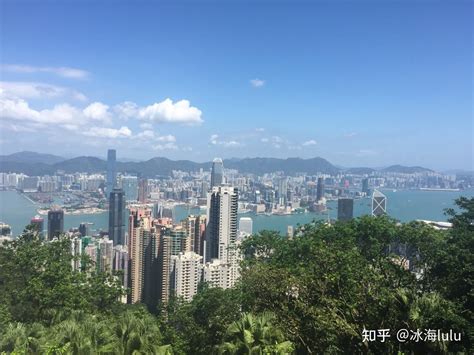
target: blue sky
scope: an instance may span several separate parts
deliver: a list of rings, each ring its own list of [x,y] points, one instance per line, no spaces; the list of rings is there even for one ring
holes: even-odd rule
[[[36,2],[3,0],[1,4],[1,39],[0,146],[2,153],[31,150],[68,156],[85,155],[105,156],[107,147],[115,147],[122,158],[146,159],[156,156],[204,161],[215,157],[324,157],[336,165],[352,166],[421,165],[437,169],[473,168],[472,69],[472,3],[457,1],[334,1],[330,2],[266,1],[180,2],[136,1],[54,1]]]

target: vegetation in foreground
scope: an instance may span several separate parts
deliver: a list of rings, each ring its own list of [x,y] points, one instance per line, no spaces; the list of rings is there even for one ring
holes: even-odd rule
[[[304,226],[298,236],[288,239],[274,232],[264,231],[245,240],[242,246],[245,258],[242,264],[242,278],[237,288],[226,290],[210,288],[204,283],[191,303],[176,299],[160,309],[148,310],[139,305],[122,305],[118,300],[123,293],[119,284],[112,276],[96,272],[87,261],[82,272],[71,271],[70,243],[66,239],[53,243],[41,243],[36,232],[28,229],[16,240],[0,247],[0,352],[22,354],[218,354],[402,353],[472,353],[474,337],[473,301],[474,291],[474,199],[460,198],[456,202],[461,212],[447,211],[454,228],[448,231],[439,231],[421,223],[400,224],[389,218],[364,217],[331,226],[317,223]],[[416,342],[398,343],[393,335],[384,342],[362,342],[362,329],[387,329],[396,330],[401,329],[438,329],[463,333],[460,342]],[[410,271],[403,267],[407,258],[411,260]]]

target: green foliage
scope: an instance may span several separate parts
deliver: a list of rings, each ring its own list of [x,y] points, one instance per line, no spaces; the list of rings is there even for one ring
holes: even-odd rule
[[[289,354],[294,351],[293,344],[285,339],[283,332],[273,324],[275,318],[273,314],[267,312],[260,315],[255,315],[244,313],[241,319],[231,324],[228,328],[225,337],[225,342],[218,347],[219,354]]]
[[[0,246],[0,353],[25,354],[196,354],[381,353],[473,353],[474,325],[474,271],[473,260],[474,240],[474,199],[461,198],[456,201],[460,211],[447,210],[453,229],[440,231],[420,222],[402,224],[387,217],[362,217],[348,222],[329,225],[319,222],[303,226],[295,238],[288,239],[275,232],[264,231],[245,240],[241,246],[244,256],[241,280],[235,288],[226,290],[200,285],[198,293],[190,303],[176,298],[161,307],[156,318],[140,305],[122,305],[118,301],[123,292],[116,277],[95,271],[86,259],[80,272],[72,270],[69,240],[64,238],[48,243],[41,241],[37,232],[28,228],[17,240]],[[462,342],[408,342],[400,345],[394,338],[394,332],[402,328],[414,330],[437,329],[462,333]],[[362,342],[362,329],[392,329],[392,337],[385,342]]]
[[[38,233],[27,228],[23,234],[15,240],[7,243],[0,248],[0,320],[4,317],[3,313],[8,311],[9,321],[24,322],[40,322],[47,324],[51,322],[54,315],[61,311],[66,313],[76,310],[91,312],[105,312],[113,310],[123,292],[119,281],[107,274],[97,272],[90,263],[86,263],[83,271],[73,271],[71,265],[70,240],[64,237],[54,242],[44,243],[40,240]]]

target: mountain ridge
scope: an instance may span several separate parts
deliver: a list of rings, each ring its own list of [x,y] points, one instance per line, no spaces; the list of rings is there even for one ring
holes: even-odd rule
[[[235,169],[243,173],[251,173],[259,175],[280,171],[288,175],[299,173],[306,173],[312,175],[320,173],[325,174],[332,174],[343,173],[367,175],[378,171],[383,172],[398,172],[402,173],[419,172],[431,172],[433,170],[417,166],[410,167],[399,165],[394,165],[380,169],[376,169],[365,167],[343,168],[334,165],[324,158],[318,157],[305,159],[299,158],[272,158],[257,157],[253,158],[237,158],[224,159],[224,167],[228,169]],[[68,173],[80,172],[91,173],[97,173],[106,171],[106,160],[97,157],[87,156],[81,156],[70,159],[66,159],[55,155],[30,152],[21,152],[8,155],[0,155],[0,172],[11,172],[24,173],[30,176],[52,174],[59,170]],[[163,157],[156,157],[143,161],[117,161],[117,171],[146,177],[169,176],[173,170],[191,171],[208,170],[212,167],[212,161],[199,163],[188,160],[173,160]]]

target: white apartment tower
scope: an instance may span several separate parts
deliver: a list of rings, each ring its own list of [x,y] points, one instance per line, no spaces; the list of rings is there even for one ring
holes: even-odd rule
[[[237,238],[237,221],[238,199],[238,188],[227,186],[218,186],[212,188],[207,197],[207,217],[206,240],[206,261],[210,261],[213,259],[227,260],[227,255],[230,248],[234,245]]]
[[[187,301],[191,301],[193,297],[197,292],[199,282],[201,281],[202,267],[202,256],[190,251],[183,253],[179,253],[179,255],[171,257],[171,275],[172,279],[171,282],[176,296],[184,298]]]

